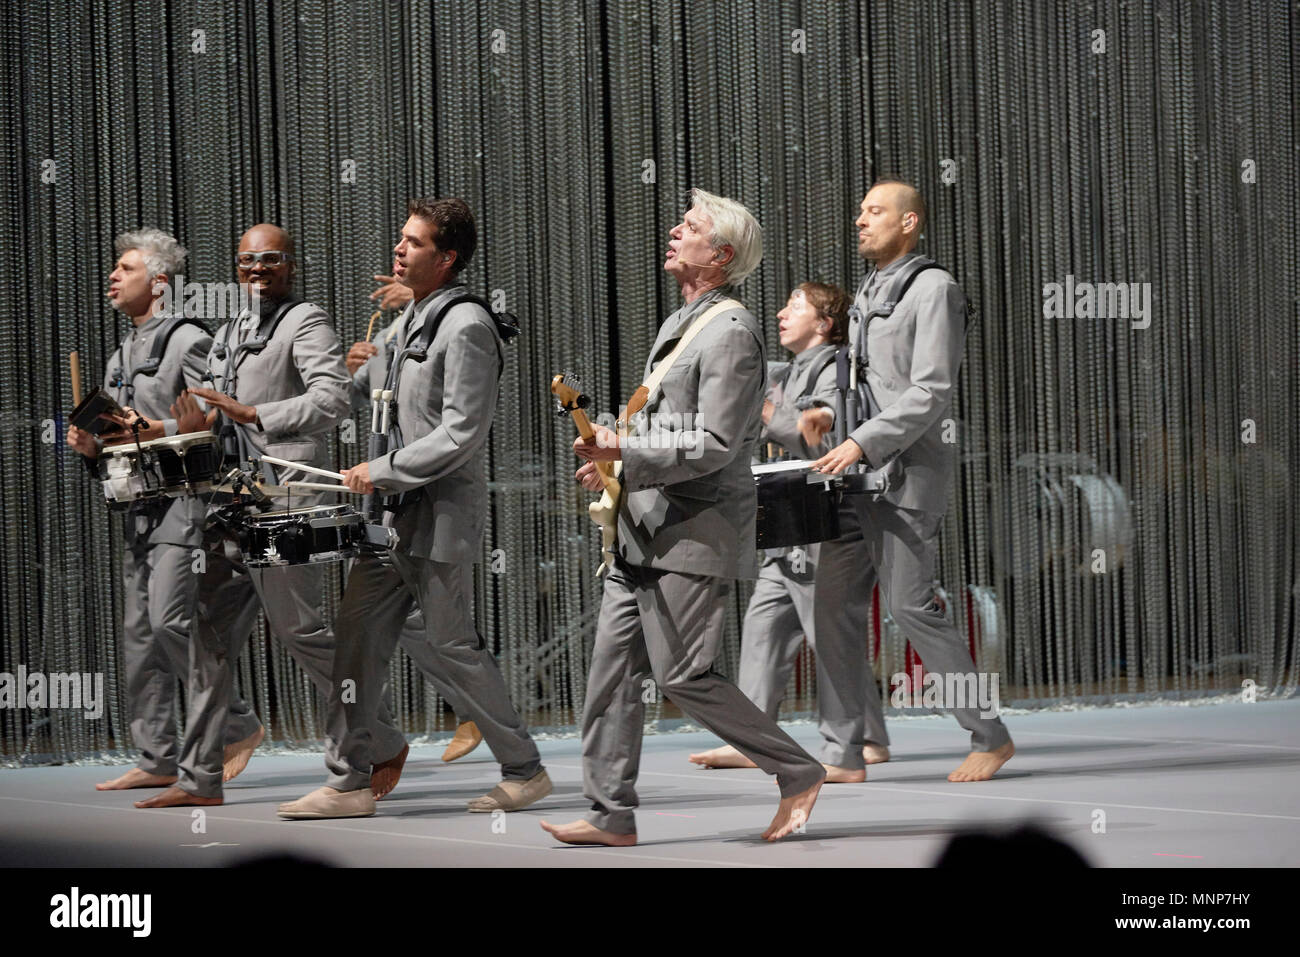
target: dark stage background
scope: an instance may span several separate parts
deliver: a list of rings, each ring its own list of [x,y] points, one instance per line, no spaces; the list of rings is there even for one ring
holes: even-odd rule
[[[298,237],[300,293],[328,309],[345,345],[365,335],[372,274],[385,271],[410,194],[463,195],[479,217],[482,245],[466,279],[520,316],[526,329],[509,359],[491,447],[492,509],[476,595],[481,629],[497,649],[516,702],[539,727],[577,722],[598,601],[597,542],[572,479],[571,424],[552,415],[547,388],[553,372],[577,370],[603,410],[631,392],[659,321],[677,305],[676,288],[659,269],[667,235],[695,184],[743,200],[764,224],[767,256],[742,293],[766,325],[771,358],[781,358],[774,317],[794,283],[821,278],[852,288],[863,274],[851,222],[871,180],[888,174],[917,181],[932,209],[921,248],[953,270],[975,308],[953,420],[963,465],[942,540],[941,583],[982,668],[1002,673],[1003,703],[1103,702],[1235,692],[1250,678],[1264,696],[1296,689],[1298,395],[1297,264],[1300,5],[1283,2],[940,3],[546,2],[8,2],[0,26],[2,184],[0,338],[3,670],[105,672],[111,705],[99,722],[72,711],[0,711],[0,754],[11,760],[73,759],[126,744],[121,698],[119,534],[63,436],[71,395],[66,356],[76,348],[92,383],[127,326],[104,301],[116,233],[147,224],[170,230],[190,249],[189,279],[230,281],[237,236],[254,221],[277,221]],[[240,681],[278,741],[318,737],[317,703],[303,675],[260,627],[240,665]],[[1151,284],[1151,320],[1044,318],[1044,287],[1074,281]],[[451,727],[434,693],[401,656],[394,664],[398,712],[411,733]],[[881,680],[904,667],[905,647],[883,608],[879,624]],[[738,591],[723,666],[734,676],[746,586]],[[799,710],[814,687],[806,651],[788,705]],[[339,465],[358,462],[365,445],[335,440]]]

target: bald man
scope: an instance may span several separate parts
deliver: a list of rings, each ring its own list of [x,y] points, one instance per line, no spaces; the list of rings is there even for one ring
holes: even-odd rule
[[[350,381],[340,344],[327,314],[319,306],[292,298],[295,261],[293,239],[277,225],[259,224],[242,235],[236,256],[237,278],[249,288],[250,306],[215,332],[204,379],[212,385],[187,390],[209,406],[209,426],[221,439],[226,469],[266,455],[319,468],[328,466],[325,440],[348,412]],[[326,699],[327,762],[335,760],[345,727],[340,695],[331,681],[335,641],[321,617],[323,566],[307,564],[261,569],[247,567],[236,544],[215,527],[204,534],[205,558],[193,631],[186,740],[178,783],[136,807],[221,804],[223,783],[222,704],[230,698],[233,662],[242,652],[259,610],[264,610],[271,633],[285,646]],[[382,708],[372,741],[372,753],[382,760],[376,788],[391,789],[408,749],[405,740]],[[262,461],[263,481],[275,485],[312,478],[300,469],[281,469]],[[291,500],[275,498],[278,508],[324,504],[328,493],[297,490]],[[259,734],[240,743],[237,757],[244,762],[263,737]]]
[[[841,538],[821,545],[815,596],[815,626],[819,659],[819,696],[828,780],[864,778],[864,747],[886,759],[888,742],[878,687],[871,674],[867,654],[868,608],[873,586],[878,582],[884,602],[930,674],[975,676],[973,659],[934,588],[939,526],[946,509],[956,469],[955,448],[943,439],[943,423],[950,413],[965,337],[965,296],[951,275],[914,251],[927,215],[923,199],[911,184],[889,180],[876,183],[863,199],[857,220],[859,255],[875,264],[856,291],[849,350],[857,358],[860,417],[845,424],[846,437],[814,465],[826,474],[839,474],[860,461],[877,470],[899,460],[901,477],[883,496],[846,495],[840,512]],[[986,714],[975,701],[945,701],[943,705],[970,734],[972,752],[947,778],[954,783],[987,780],[1015,753],[1009,733],[997,715]],[[806,426],[823,434],[831,428],[831,417],[820,410],[808,410]]]

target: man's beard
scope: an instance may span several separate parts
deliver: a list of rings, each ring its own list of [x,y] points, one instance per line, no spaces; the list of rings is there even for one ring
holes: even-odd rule
[[[285,296],[271,294],[268,290],[254,283],[249,283],[249,307],[252,313],[259,316],[266,312],[272,310]]]

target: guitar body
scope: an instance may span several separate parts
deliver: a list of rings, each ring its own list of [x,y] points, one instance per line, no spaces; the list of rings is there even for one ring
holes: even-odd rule
[[[623,489],[618,478],[622,471],[622,461],[596,463],[597,472],[601,476],[603,487],[601,498],[588,506],[589,517],[600,528],[602,563],[597,571],[598,576],[604,576],[613,566],[617,536],[618,513]],[[553,378],[551,389],[560,405],[561,412],[572,415],[580,435],[585,439],[592,439],[595,434],[585,411],[589,399],[579,391],[573,375],[558,374]]]
[[[615,463],[611,475],[604,478],[605,486],[600,499],[589,504],[588,509],[589,518],[601,529],[601,538],[602,564],[598,570],[598,575],[602,575],[612,568],[615,556],[614,548],[617,542],[617,531],[618,513],[622,495],[622,489],[618,477],[623,469],[621,461]]]

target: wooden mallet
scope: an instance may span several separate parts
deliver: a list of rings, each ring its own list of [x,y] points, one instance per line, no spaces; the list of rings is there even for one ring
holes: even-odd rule
[[[69,359],[70,364],[72,391],[74,408],[80,404],[82,399],[81,390],[81,377],[79,356],[79,352],[75,350],[70,353]]]

